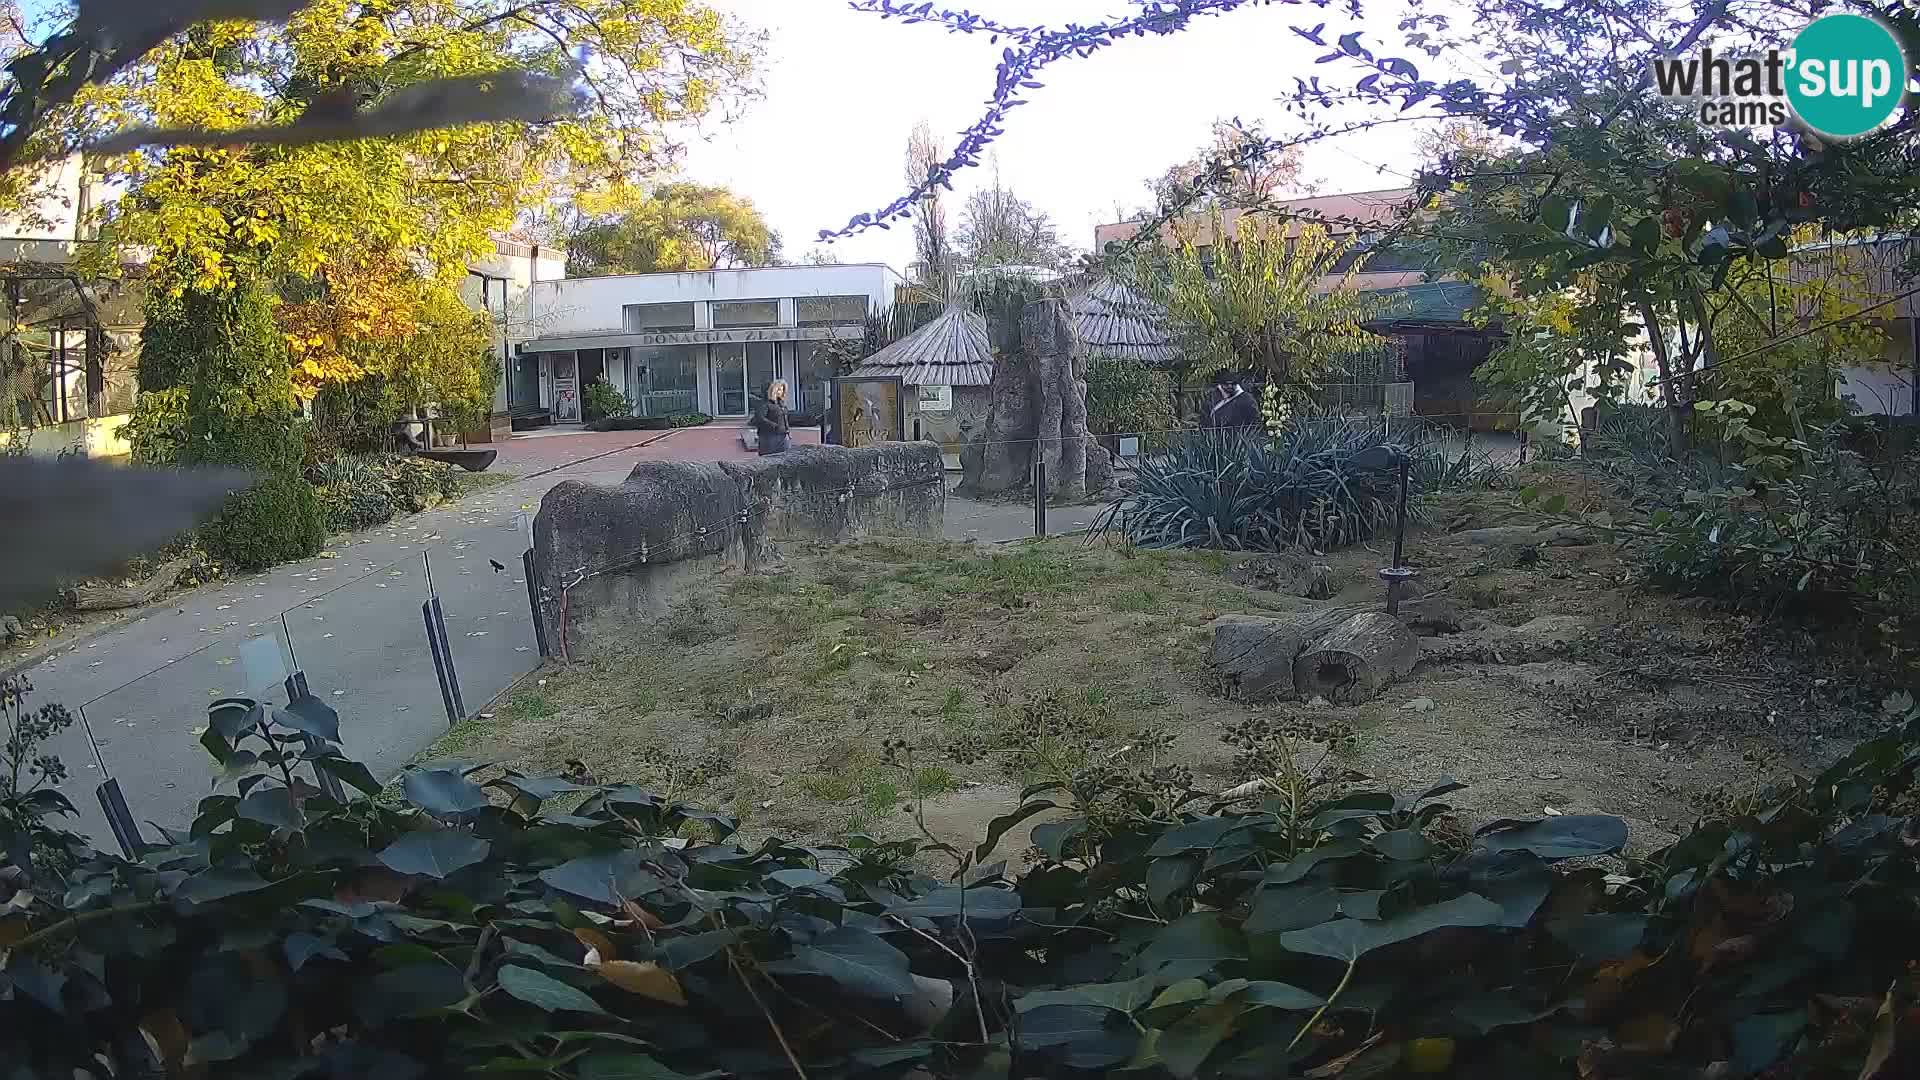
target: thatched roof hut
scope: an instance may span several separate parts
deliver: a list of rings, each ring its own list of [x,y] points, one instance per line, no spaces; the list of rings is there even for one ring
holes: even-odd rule
[[[1075,331],[1091,359],[1107,358],[1136,360],[1151,368],[1166,368],[1177,360],[1178,352],[1163,327],[1159,308],[1116,279],[1104,276],[1071,301],[1071,309]]]
[[[910,335],[868,357],[850,374],[855,377],[900,377],[906,386],[989,386],[993,380],[994,362],[986,319],[957,305],[951,305],[932,321]]]

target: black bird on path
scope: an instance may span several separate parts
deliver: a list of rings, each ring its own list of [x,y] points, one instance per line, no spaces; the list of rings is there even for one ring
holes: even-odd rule
[[[504,564],[490,557],[489,562],[494,571],[497,573],[503,572],[506,568]]]

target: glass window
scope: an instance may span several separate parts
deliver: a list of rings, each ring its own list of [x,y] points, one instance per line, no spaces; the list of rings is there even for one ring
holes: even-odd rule
[[[779,302],[775,300],[753,300],[749,301],[717,301],[712,303],[712,323],[715,328],[729,328],[775,326],[779,324]]]
[[[862,323],[868,312],[868,299],[864,296],[816,296],[798,298],[796,302],[798,326],[811,326]]]
[[[668,346],[664,347],[633,349],[635,414],[647,417],[661,417],[698,412],[696,365],[706,359],[706,346]]]
[[[826,412],[829,402],[829,386],[836,374],[834,357],[835,353],[822,342],[804,341],[796,343],[798,355],[794,370],[796,396],[800,403],[795,409],[815,416]]]
[[[644,333],[690,331],[695,327],[693,302],[624,305],[625,329],[631,333]]]

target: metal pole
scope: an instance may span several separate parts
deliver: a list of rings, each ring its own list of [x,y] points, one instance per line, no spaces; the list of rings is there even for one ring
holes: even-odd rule
[[[438,595],[434,594],[429,601],[432,608],[434,622],[438,631],[440,647],[443,654],[448,684],[456,714],[461,721],[465,718],[464,702],[455,664],[447,634],[443,610]]]
[[[1047,483],[1046,468],[1040,442],[1036,442],[1033,472],[1034,482],[1034,536],[1044,538],[1047,534]]]
[[[1404,455],[1400,463],[1398,482],[1398,492],[1395,541],[1392,566],[1397,569],[1404,566],[1404,546],[1409,480],[1410,455]]]
[[[537,563],[534,549],[530,547],[523,554],[522,559],[533,623],[533,627],[539,654],[544,660],[551,657],[543,616],[539,599],[539,588],[536,571]]]
[[[423,621],[443,700],[450,727],[458,723],[459,719],[449,681],[449,674],[440,637],[436,631],[432,600],[422,603]]]

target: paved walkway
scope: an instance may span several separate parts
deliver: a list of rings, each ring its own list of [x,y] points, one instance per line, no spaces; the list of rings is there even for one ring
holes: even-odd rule
[[[475,712],[538,663],[521,560],[527,524],[546,491],[564,480],[617,484],[641,460],[716,460],[748,457],[731,425],[660,433],[609,433],[516,440],[504,446],[498,463],[523,477],[450,506],[332,541],[321,557],[180,593],[125,624],[58,652],[29,669],[38,701],[83,708],[94,739],[78,724],[54,746],[72,773],[67,793],[81,812],[80,829],[104,844],[110,840],[93,793],[107,771],[117,778],[137,820],[184,826],[213,783],[211,764],[193,733],[205,723],[205,704],[226,695],[285,701],[277,685],[289,663],[305,670],[314,692],[340,709],[347,751],[384,777],[445,731],[447,720],[422,623],[429,568],[440,596],[467,712]],[[1032,535],[1031,507],[1020,503],[980,503],[953,497],[947,507],[947,535],[955,540],[1011,541]],[[1050,532],[1083,528],[1098,507],[1051,510]]]

